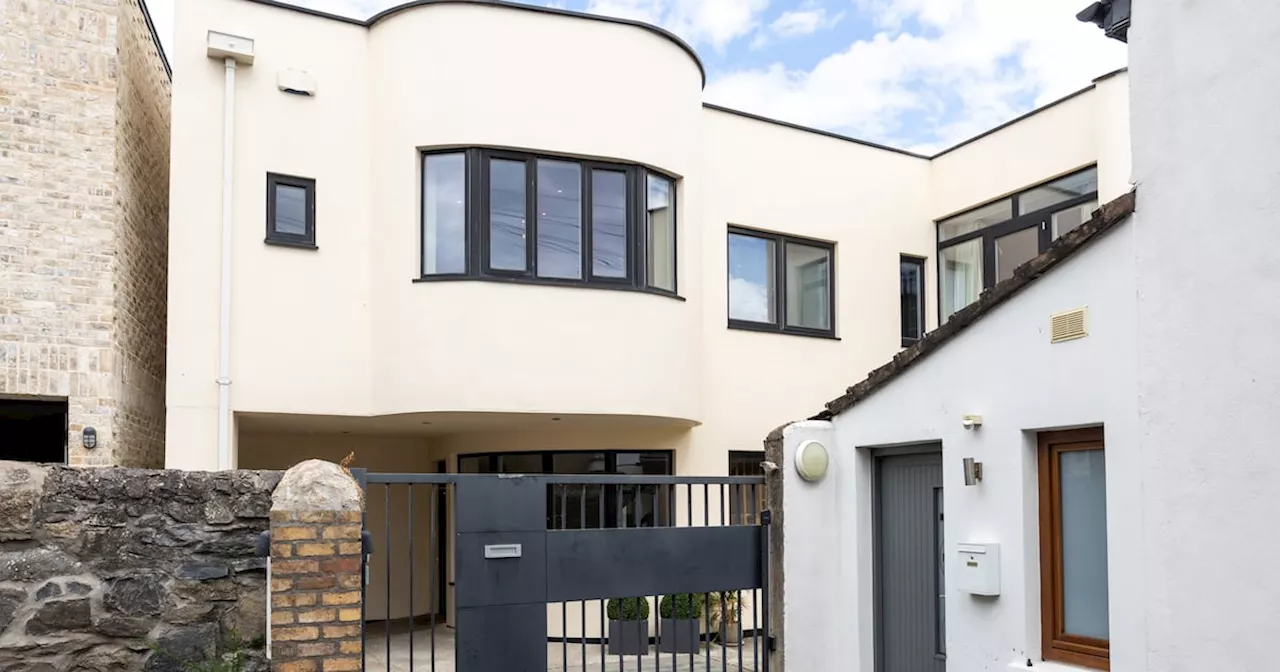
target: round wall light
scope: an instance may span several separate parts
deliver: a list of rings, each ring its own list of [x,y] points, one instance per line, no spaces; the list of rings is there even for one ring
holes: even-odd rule
[[[798,475],[806,481],[815,482],[823,478],[828,470],[830,460],[828,450],[822,443],[814,440],[807,440],[800,443],[796,451],[795,466]]]

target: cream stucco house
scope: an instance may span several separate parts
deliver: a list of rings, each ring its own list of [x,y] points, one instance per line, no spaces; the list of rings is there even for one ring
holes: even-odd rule
[[[781,420],[801,413],[928,330],[1104,202],[1129,189],[1127,74],[1117,72],[1070,97],[931,158],[703,104],[703,67],[689,45],[653,26],[563,11],[501,3],[415,2],[357,21],[273,2],[210,0],[177,4],[174,53],[172,199],[166,465],[179,468],[284,467],[305,456],[341,457],[354,450],[357,464],[384,471],[600,470],[713,475],[756,468],[760,436]]]

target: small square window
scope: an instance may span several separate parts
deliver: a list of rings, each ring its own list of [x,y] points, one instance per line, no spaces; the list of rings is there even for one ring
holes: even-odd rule
[[[267,224],[266,243],[308,248],[315,248],[315,179],[268,173],[267,178]]]
[[[730,328],[834,338],[834,244],[781,234],[730,227],[728,234],[728,315]]]

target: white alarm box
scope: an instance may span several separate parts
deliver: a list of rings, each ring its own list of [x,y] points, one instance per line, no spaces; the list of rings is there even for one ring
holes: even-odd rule
[[[957,587],[961,591],[976,595],[989,596],[998,596],[1000,592],[1000,557],[998,544],[961,543],[957,545],[960,558]]]

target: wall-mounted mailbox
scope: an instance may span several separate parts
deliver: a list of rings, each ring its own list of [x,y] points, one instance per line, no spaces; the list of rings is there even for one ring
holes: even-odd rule
[[[983,544],[963,543],[958,545],[960,559],[957,586],[959,590],[976,595],[989,596],[998,596],[1000,592],[1000,557],[998,544]]]
[[[484,546],[485,559],[501,559],[518,558],[522,557],[522,544],[498,544]]]

